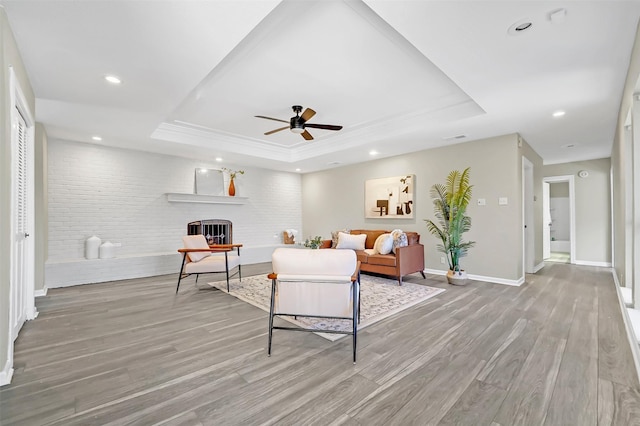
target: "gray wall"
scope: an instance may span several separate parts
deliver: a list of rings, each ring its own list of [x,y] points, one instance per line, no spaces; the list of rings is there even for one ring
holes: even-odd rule
[[[570,241],[570,188],[568,182],[556,182],[549,185],[550,190],[549,191],[550,201],[549,199],[550,215],[552,220],[551,231],[551,239],[559,241]]]
[[[545,177],[573,175],[575,183],[575,213],[576,219],[575,228],[576,232],[575,239],[576,250],[575,257],[577,263],[594,263],[598,264],[611,262],[611,219],[610,174],[611,163],[610,159],[595,160],[549,165],[543,167]],[[577,175],[580,170],[586,170],[590,174],[585,178],[581,178]]]
[[[625,179],[625,160],[630,153],[625,150],[625,121],[632,105],[636,83],[640,75],[640,27],[636,35],[622,97],[615,134],[611,157],[612,170],[614,241],[613,253],[615,274],[619,282],[625,285],[626,249],[629,245],[628,239],[633,239],[632,235],[625,233],[626,227],[625,203],[629,201],[625,196],[626,187],[633,184]],[[627,286],[632,286],[627,282]]]
[[[522,190],[521,155],[527,155],[537,168],[541,163],[540,158],[524,143],[522,148],[518,147],[518,135],[513,134],[408,154],[320,172],[303,175],[302,208],[305,236],[318,235],[328,238],[333,230],[347,228],[392,229],[397,228],[419,232],[425,248],[426,269],[446,270],[446,266],[440,264],[440,254],[436,249],[437,239],[428,233],[423,219],[434,218],[429,191],[432,184],[444,182],[449,172],[454,169],[460,170],[471,166],[471,182],[474,186],[473,199],[468,211],[472,219],[472,228],[466,239],[476,241],[476,245],[462,261],[462,265],[470,274],[506,280],[518,280],[522,275]],[[366,180],[415,173],[415,219],[364,219],[364,188]],[[536,259],[542,260],[541,237],[536,250]],[[500,206],[497,201],[501,197],[508,197],[508,205]],[[486,199],[486,206],[477,206],[478,197]],[[541,206],[536,216],[542,224]],[[540,171],[536,169],[535,174],[541,179]]]
[[[9,66],[13,67],[28,103],[31,111],[35,113],[35,99],[4,10],[4,8],[0,7],[0,146],[0,285],[0,372],[8,373],[7,369],[12,366],[7,365],[8,357],[10,333],[9,328],[10,271],[10,257],[12,240],[10,219],[11,215],[11,151],[10,147],[11,133],[10,79]]]
[[[565,197],[569,197],[569,183],[567,182],[556,182],[550,184],[550,197],[552,198]]]
[[[520,148],[521,156],[526,157],[533,165],[533,197],[534,245],[534,267],[539,268],[543,263],[543,235],[542,231],[543,215],[542,190],[543,170],[542,172],[543,161],[541,157],[531,148],[525,140],[521,138],[522,142],[522,147]],[[522,174],[520,169],[519,174],[518,187],[522,188]],[[524,223],[520,219],[519,228],[521,231],[524,227]],[[520,245],[522,245],[522,234],[520,231]],[[522,195],[522,190],[519,194]],[[523,274],[521,269],[520,274]],[[520,202],[523,202],[521,198]]]

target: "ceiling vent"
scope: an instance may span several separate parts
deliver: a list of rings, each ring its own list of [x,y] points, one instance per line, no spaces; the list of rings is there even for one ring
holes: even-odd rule
[[[549,13],[549,20],[550,20],[552,24],[560,24],[565,22],[566,18],[566,9],[560,8]]]

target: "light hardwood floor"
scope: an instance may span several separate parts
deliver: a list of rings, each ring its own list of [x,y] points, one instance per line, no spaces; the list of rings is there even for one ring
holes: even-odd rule
[[[268,314],[261,310],[187,279],[175,296],[175,275],[49,290],[48,296],[37,299],[39,318],[26,324],[16,343],[14,383],[0,389],[0,425],[103,425],[107,424],[222,425],[286,424],[290,425],[640,425],[640,390],[611,274],[607,269],[549,263],[520,288],[474,281],[466,287],[447,286],[442,277],[413,275],[406,280],[444,288],[448,291],[359,332],[358,364],[352,365],[350,339],[331,342],[312,334],[275,331],[272,357],[266,356]],[[246,266],[244,275],[268,273],[270,264]]]

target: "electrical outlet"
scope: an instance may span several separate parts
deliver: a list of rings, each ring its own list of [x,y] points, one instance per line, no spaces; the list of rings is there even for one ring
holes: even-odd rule
[[[441,264],[445,264],[446,260],[444,256],[441,256],[440,261]]]

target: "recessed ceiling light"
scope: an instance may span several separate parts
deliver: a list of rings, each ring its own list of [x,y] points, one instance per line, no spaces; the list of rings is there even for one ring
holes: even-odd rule
[[[523,20],[523,21],[516,22],[516,23],[510,26],[508,30],[508,34],[513,35],[521,34],[532,27],[532,22],[527,20]]]
[[[369,155],[373,156],[378,155],[378,152],[374,150],[373,150],[369,152]]]
[[[554,118],[555,117],[557,118],[560,117],[561,117],[565,115],[565,111],[560,111],[562,110],[558,111],[557,111],[552,114]]]
[[[443,140],[447,141],[458,140],[466,138],[466,135],[462,134],[459,134],[459,135],[444,137],[443,136]]]
[[[302,170],[300,168],[296,168],[295,170],[296,172],[300,172]]]
[[[224,161],[223,160],[221,157],[217,157],[216,156],[215,161],[220,162]]]
[[[98,136],[92,136],[92,140],[97,141],[102,141],[102,137]]]
[[[114,75],[107,75],[104,77],[107,82],[114,84],[121,84],[122,82],[120,78]]]

